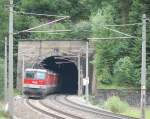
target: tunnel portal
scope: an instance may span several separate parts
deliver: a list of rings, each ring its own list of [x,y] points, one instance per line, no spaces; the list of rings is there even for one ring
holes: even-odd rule
[[[55,72],[58,73],[60,79],[59,82],[59,88],[58,92],[61,93],[63,93],[76,94],[78,90],[78,72],[77,67],[74,62],[70,61],[72,60],[68,58],[64,58],[63,56],[50,56],[52,57],[45,58],[41,63],[44,68]]]

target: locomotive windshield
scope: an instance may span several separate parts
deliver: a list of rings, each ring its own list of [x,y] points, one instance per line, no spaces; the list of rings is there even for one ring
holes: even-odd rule
[[[26,78],[32,78],[33,80],[34,76],[34,71],[27,71],[26,74]]]
[[[36,79],[44,80],[46,75],[46,73],[44,72],[37,72],[36,75]]]
[[[45,72],[33,71],[27,71],[26,74],[26,78],[36,79],[40,80],[44,80],[46,75],[46,73]]]

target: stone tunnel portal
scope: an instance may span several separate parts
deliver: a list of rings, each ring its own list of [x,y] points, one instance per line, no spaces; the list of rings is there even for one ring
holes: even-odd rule
[[[65,58],[62,56],[50,56],[52,57],[45,58],[41,63],[44,68],[55,72],[58,73],[60,79],[59,82],[59,88],[58,93],[63,93],[76,94],[78,91],[78,71],[77,67],[74,62],[72,62],[69,58]]]

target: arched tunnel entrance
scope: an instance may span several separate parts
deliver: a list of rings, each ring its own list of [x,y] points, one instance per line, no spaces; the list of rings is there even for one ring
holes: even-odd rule
[[[59,79],[59,87],[58,92],[61,93],[66,93],[73,94],[77,93],[78,89],[78,71],[77,67],[74,62],[72,62],[69,58],[65,58],[62,56],[53,56],[49,57],[45,59],[41,62],[42,66],[46,69],[51,70],[57,73],[58,73],[60,81]]]

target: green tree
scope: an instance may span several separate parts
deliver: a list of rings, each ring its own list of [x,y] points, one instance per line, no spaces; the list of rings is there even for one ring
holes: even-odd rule
[[[0,29],[1,27],[0,34],[0,49],[1,49],[0,53],[0,57],[3,57],[4,55],[4,40],[6,35],[7,37],[8,29],[8,13],[6,7],[6,3],[8,2],[4,0],[0,0],[0,12],[1,10],[0,15]]]
[[[21,0],[21,7],[19,7],[25,11],[30,12],[43,13],[59,15],[63,14],[64,15],[68,15],[72,17],[70,18],[74,21],[75,21],[81,18],[86,19],[87,19],[90,13],[88,8],[86,6],[82,0],[41,0],[43,1],[39,0],[31,0],[29,1],[25,0]]]
[[[106,108],[115,113],[118,113],[125,112],[127,109],[128,111],[129,105],[127,102],[123,101],[118,97],[117,96],[113,96],[109,98],[108,98],[106,102],[105,103],[105,108]]]
[[[14,35],[14,52],[17,53],[17,46],[18,40],[23,39],[29,39],[27,38],[34,39],[36,38],[41,39],[65,39],[69,38],[76,39],[80,39],[88,37],[109,37],[122,36],[117,34],[103,28],[103,24],[116,24],[133,23],[137,23],[141,22],[142,13],[146,13],[149,18],[150,14],[150,1],[148,0],[88,0],[14,0],[15,5],[14,8],[15,10],[20,11],[51,14],[62,15],[67,15],[71,16],[71,20],[65,20],[56,24],[47,26],[36,30],[48,30],[69,29],[73,32],[65,32],[57,34],[39,33],[21,33],[17,35]],[[141,39],[130,39],[128,40],[122,39],[120,40],[102,40],[95,43],[95,48],[96,54],[93,62],[96,67],[96,72],[98,79],[109,79],[113,80],[114,71],[116,70],[116,61],[118,62],[126,57],[130,57],[130,61],[135,69],[132,74],[138,85],[140,82],[141,54]],[[46,22],[56,19],[56,17],[33,16],[29,15],[18,15],[14,14],[14,31],[16,32],[33,27]],[[0,0],[0,29],[1,27],[0,34],[0,57],[4,57],[4,38],[8,32],[8,11],[6,5],[10,4],[8,0]],[[120,31],[125,32],[134,36],[141,37],[141,26],[134,25],[136,26],[124,27],[111,27]],[[147,67],[150,67],[150,33],[147,31]],[[17,61],[17,57],[15,57],[15,64]],[[147,24],[147,29],[149,29],[149,24]],[[150,80],[147,80],[149,85]],[[123,64],[124,68],[127,67]],[[16,65],[13,66],[16,67]]]
[[[4,61],[1,57],[0,60],[0,91],[1,89],[0,94],[0,100],[3,96],[4,86]]]
[[[132,62],[131,61],[130,57],[123,57],[125,58],[121,58],[115,63],[114,70],[114,80],[117,84],[122,85],[134,85],[134,84],[136,80],[134,77],[134,66]]]
[[[84,39],[90,37],[91,33],[91,25],[89,21],[82,21],[78,22],[78,23],[74,25],[72,29],[73,29],[71,36],[72,37],[78,39]]]

